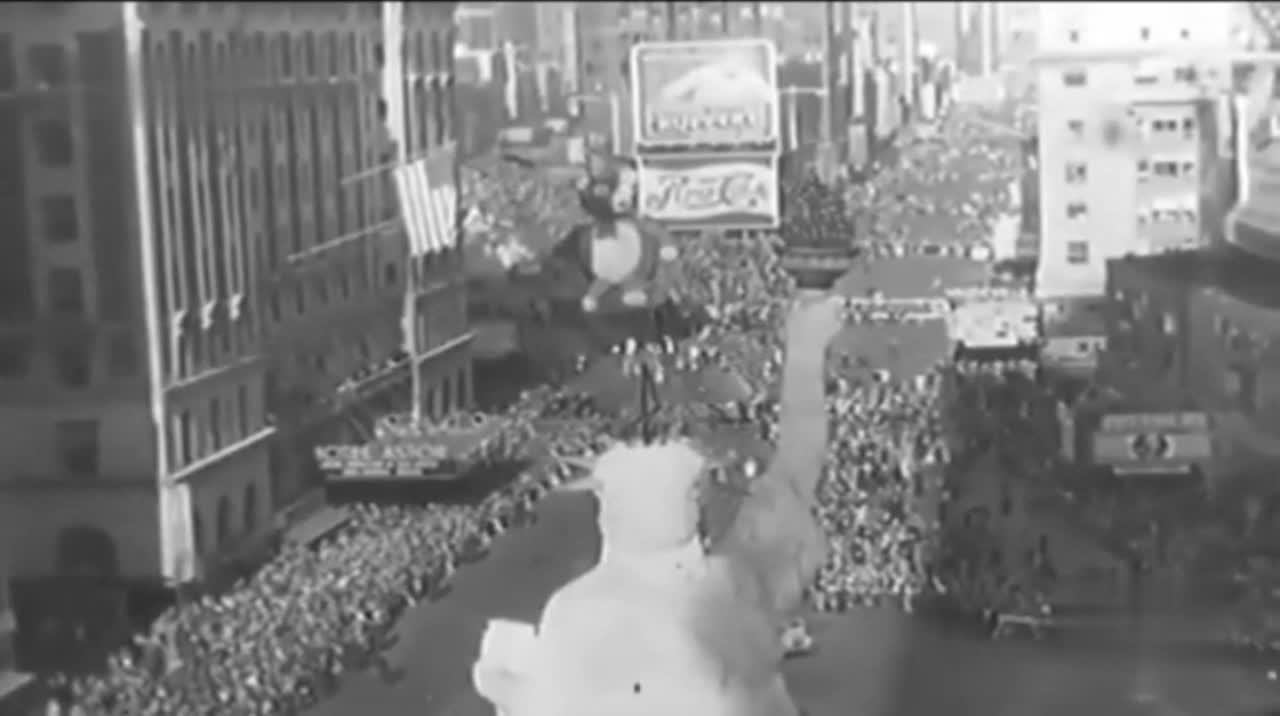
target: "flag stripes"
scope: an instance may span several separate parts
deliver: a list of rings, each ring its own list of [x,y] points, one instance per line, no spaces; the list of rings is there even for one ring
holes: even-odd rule
[[[436,149],[424,157],[406,163],[396,168],[393,173],[400,207],[408,237],[411,256],[416,257],[442,252],[456,246],[458,198],[454,180],[455,147],[451,144]]]

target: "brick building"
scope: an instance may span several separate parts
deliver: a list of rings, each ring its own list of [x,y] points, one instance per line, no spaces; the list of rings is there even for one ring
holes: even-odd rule
[[[1184,410],[1194,404],[1188,380],[1190,362],[1189,300],[1195,284],[1207,275],[1207,265],[1196,253],[1115,259],[1107,263],[1107,293],[1110,308],[1105,313],[1107,350],[1099,359],[1099,377],[1145,410]]]
[[[1237,478],[1270,477],[1280,462],[1280,431],[1275,427],[1280,416],[1280,375],[1275,358],[1280,350],[1280,292],[1277,288],[1277,267],[1234,247],[1226,246],[1178,255],[1136,257],[1111,261],[1108,265],[1108,350],[1102,361],[1100,378],[1141,410],[1154,412],[1201,411],[1212,417],[1214,455],[1204,472],[1222,486]]]
[[[403,24],[407,72],[393,78],[380,3],[40,3],[0,9],[0,210],[6,229],[0,242],[0,433],[0,523],[22,539],[5,541],[4,556],[24,594],[67,574],[101,574],[129,584],[182,583],[212,574],[226,558],[254,549],[280,527],[278,517],[317,486],[310,447],[319,441],[357,438],[371,411],[394,407],[385,395],[410,382],[404,327],[417,327],[421,395],[429,412],[438,415],[470,399],[465,303],[456,249],[411,264],[385,164],[395,158],[396,137],[410,156],[451,140],[452,4],[409,4]]]

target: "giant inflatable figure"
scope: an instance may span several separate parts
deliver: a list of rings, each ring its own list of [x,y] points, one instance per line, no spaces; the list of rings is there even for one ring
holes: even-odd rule
[[[537,626],[508,621],[491,621],[472,671],[475,687],[504,716],[794,716],[799,713],[781,676],[782,636],[826,554],[826,541],[811,512],[828,437],[823,390],[825,347],[841,326],[841,300],[825,298],[798,305],[788,317],[781,401],[781,432],[769,469],[747,483],[736,512],[727,526],[706,525],[705,506],[721,488],[708,478],[709,461],[689,443],[617,446],[596,457],[591,476],[581,484],[598,496],[602,550],[597,565],[550,596]]]
[[[578,186],[581,206],[592,220],[579,226],[556,249],[554,259],[575,264],[590,280],[581,301],[582,308],[588,312],[615,313],[621,311],[653,308],[669,298],[660,277],[664,264],[676,260],[678,252],[670,235],[659,224],[636,217],[638,178],[635,166],[622,159],[594,155],[588,160],[587,172]]]

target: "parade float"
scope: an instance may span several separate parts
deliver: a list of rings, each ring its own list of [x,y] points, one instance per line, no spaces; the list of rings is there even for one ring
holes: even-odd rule
[[[506,620],[490,621],[472,672],[475,688],[504,716],[646,716],[657,713],[704,714],[708,716],[785,716],[799,713],[780,672],[788,636],[805,589],[827,554],[825,541],[811,510],[828,436],[822,386],[826,347],[843,322],[841,302],[826,298],[803,302],[787,319],[780,439],[770,469],[744,485],[727,488],[706,478],[714,467],[702,451],[687,442],[615,445],[598,456],[577,488],[591,491],[599,502],[598,522],[603,548],[595,566],[551,595],[536,625]],[[727,529],[709,538],[702,518],[706,502],[722,488],[745,491]]]

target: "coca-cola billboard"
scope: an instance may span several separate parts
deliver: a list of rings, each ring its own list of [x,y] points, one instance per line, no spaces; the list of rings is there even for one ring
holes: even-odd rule
[[[705,156],[685,157],[643,158],[639,167],[639,211],[644,217],[658,221],[669,228],[680,229],[705,228],[740,228],[763,229],[776,227],[779,219],[779,197],[776,159],[772,156],[730,156],[716,158]]]

